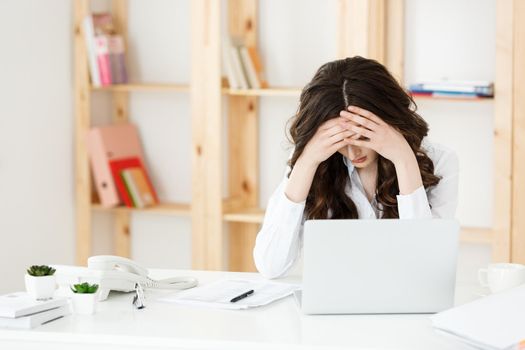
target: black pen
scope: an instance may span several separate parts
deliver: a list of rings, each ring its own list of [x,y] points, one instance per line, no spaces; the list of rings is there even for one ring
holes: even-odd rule
[[[242,294],[231,299],[230,302],[233,303],[243,299],[254,293],[254,290],[250,290]]]

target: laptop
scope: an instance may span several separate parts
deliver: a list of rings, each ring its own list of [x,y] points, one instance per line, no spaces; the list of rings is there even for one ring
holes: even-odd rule
[[[385,219],[383,220],[310,220],[305,222],[304,231],[304,243],[303,288],[299,296],[302,311],[307,314],[364,314],[435,313],[452,307],[454,302],[455,277],[458,245],[459,223],[455,220],[431,219],[411,220]]]

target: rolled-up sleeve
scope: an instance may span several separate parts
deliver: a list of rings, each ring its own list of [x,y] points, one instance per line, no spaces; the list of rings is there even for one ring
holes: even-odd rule
[[[400,219],[417,219],[432,218],[432,215],[428,200],[427,195],[423,186],[421,186],[412,193],[407,195],[397,195],[398,206],[399,216]]]
[[[457,155],[453,151],[449,151],[445,155],[435,162],[435,169],[434,173],[441,178],[440,182],[426,191],[422,185],[412,193],[408,195],[397,195],[399,215],[399,219],[415,219],[436,218],[451,219],[455,218],[456,208],[457,210],[458,194],[459,163]]]
[[[261,230],[257,236],[253,253],[255,264],[259,272],[266,278],[276,278],[285,274],[290,268],[298,257],[301,246],[302,233],[303,229],[303,214],[305,206],[305,201],[298,203],[294,202],[287,198],[285,191],[288,180],[286,175],[270,198]]]

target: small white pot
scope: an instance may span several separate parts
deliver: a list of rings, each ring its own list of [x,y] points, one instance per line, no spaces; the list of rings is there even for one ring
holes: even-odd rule
[[[47,300],[52,298],[54,294],[56,287],[56,275],[44,276],[32,276],[26,273],[25,278],[25,284],[27,292],[36,300]]]
[[[92,294],[84,293],[73,293],[72,297],[72,301],[74,313],[84,315],[90,315],[96,313],[96,307],[98,300],[98,290],[97,293],[90,293]]]

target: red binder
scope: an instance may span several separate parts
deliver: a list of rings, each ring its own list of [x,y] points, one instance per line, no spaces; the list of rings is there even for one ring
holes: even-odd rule
[[[119,194],[124,203],[128,207],[134,207],[133,201],[130,193],[129,193],[124,180],[121,174],[122,171],[129,168],[134,168],[138,167],[142,169],[148,185],[154,198],[155,203],[159,203],[157,195],[151,182],[146,170],[141,161],[138,157],[132,157],[116,160],[112,160],[109,164],[114,181]]]

